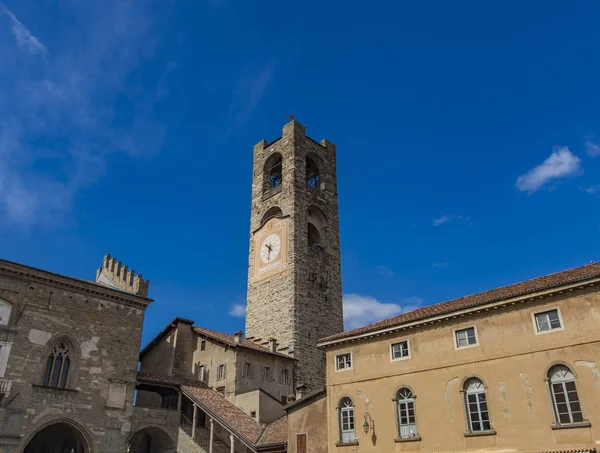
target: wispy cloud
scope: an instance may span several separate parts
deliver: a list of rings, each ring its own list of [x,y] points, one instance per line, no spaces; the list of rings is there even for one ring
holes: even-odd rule
[[[382,265],[377,267],[377,273],[381,276],[390,277],[394,276],[394,272],[387,266],[386,265]]]
[[[258,105],[262,99],[272,79],[275,68],[275,63],[270,61],[258,69],[254,68],[248,71],[244,76],[240,78],[233,93],[233,97],[230,109],[230,114],[235,117],[239,127],[243,127],[247,121],[251,113]]]
[[[382,303],[373,297],[350,293],[343,295],[344,319],[344,324],[346,329],[352,329],[395,316],[407,311],[411,311],[423,304],[423,299],[419,297],[411,297],[404,300],[401,305],[394,303]]]
[[[600,155],[600,145],[594,141],[593,140],[592,138],[587,138],[585,142],[585,148],[588,155],[588,156],[593,157],[599,157]]]
[[[471,224],[470,221],[470,217],[468,217],[457,215],[441,215],[441,216],[433,219],[432,222],[432,226],[435,227],[450,223],[456,221],[462,221],[467,222],[468,226],[472,225]]]
[[[541,164],[532,169],[523,175],[519,176],[516,182],[516,188],[518,191],[531,193],[535,192],[548,183],[552,181],[564,178],[576,176],[582,173],[581,164],[581,159],[576,156],[569,151],[568,147],[559,147],[554,149],[551,155]]]
[[[432,268],[446,268],[450,266],[451,264],[449,260],[448,261],[448,257],[444,256],[443,259],[443,260],[436,262],[432,263]]]
[[[144,79],[147,90],[131,89],[138,86],[137,72],[144,61],[151,59],[160,33],[156,16],[141,3],[129,0],[107,0],[101,3],[87,2],[67,2],[60,5],[62,16],[76,18],[66,26],[52,24],[53,43],[51,52],[13,13],[0,3],[0,27],[8,27],[15,41],[0,41],[0,86],[3,92],[0,107],[0,221],[22,226],[53,225],[62,221],[82,189],[98,180],[106,172],[109,155],[117,153],[133,158],[152,155],[162,147],[166,127],[154,119],[153,108],[156,99],[152,83],[159,84],[151,78]]]
[[[34,36],[30,32],[15,16],[7,7],[0,3],[0,12],[4,12],[10,19],[12,26],[12,32],[19,47],[31,54],[46,54],[47,50],[45,46]]]
[[[246,305],[240,304],[235,304],[231,309],[228,314],[233,317],[240,318],[244,318],[246,315]]]
[[[593,185],[595,186],[583,187],[579,187],[579,189],[591,195],[595,195],[600,194],[600,185]]]

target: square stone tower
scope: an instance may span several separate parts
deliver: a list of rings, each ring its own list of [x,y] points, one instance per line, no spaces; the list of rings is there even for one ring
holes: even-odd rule
[[[247,337],[266,342],[273,338],[277,340],[279,350],[286,351],[298,359],[295,376],[295,384],[305,384],[309,392],[325,385],[325,355],[316,345],[318,339],[343,331],[339,225],[336,172],[336,146],[325,139],[319,143],[306,136],[305,127],[294,120],[283,127],[283,136],[269,144],[263,140],[254,147],[250,247],[246,326]]]

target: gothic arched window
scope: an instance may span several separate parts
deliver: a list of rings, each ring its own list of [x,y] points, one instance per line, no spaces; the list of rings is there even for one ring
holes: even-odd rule
[[[554,410],[557,423],[563,425],[583,422],[584,420],[575,382],[575,377],[569,368],[563,365],[556,365],[550,369],[548,375]]]
[[[281,185],[283,177],[282,170],[282,157],[280,153],[275,153],[269,157],[265,163],[264,170],[264,192],[268,192],[277,188]]]
[[[0,299],[0,325],[8,325],[9,322],[12,309],[12,305],[8,302],[2,299]]]
[[[354,407],[352,399],[348,397],[345,397],[340,400],[338,409],[339,415],[340,441],[342,443],[349,443],[355,441],[354,411]]]
[[[318,166],[314,158],[308,157],[306,159],[306,180],[308,187],[313,188],[320,189],[320,174]]]
[[[468,423],[470,432],[478,432],[491,430],[488,406],[487,404],[485,387],[482,381],[476,378],[470,378],[464,385],[466,410],[468,417]]]
[[[57,388],[63,388],[67,387],[68,379],[72,361],[72,346],[65,340],[63,340],[56,343],[56,344],[51,350],[47,358],[43,378],[42,385]]]
[[[415,415],[415,400],[412,391],[408,388],[401,388],[396,394],[396,399],[398,422],[399,437],[402,439],[418,437]]]

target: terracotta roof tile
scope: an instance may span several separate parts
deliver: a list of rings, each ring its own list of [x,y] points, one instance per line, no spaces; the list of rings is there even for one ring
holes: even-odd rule
[[[432,317],[452,313],[452,312],[527,294],[581,281],[600,277],[600,263],[591,264],[555,273],[476,294],[424,307],[381,321],[362,327],[323,338],[318,342],[328,342],[377,331],[377,330],[399,326],[406,323],[422,320]]]
[[[235,342],[235,336],[228,334],[196,326],[193,327],[195,332],[205,335],[209,337],[227,344],[233,347],[241,347],[254,350],[259,352],[271,354],[286,358],[294,361],[294,358],[288,355],[278,352],[272,352],[269,348],[255,342],[241,338],[239,344]]]
[[[166,385],[181,386],[183,385],[196,387],[206,387],[206,384],[200,381],[196,381],[177,376],[167,376],[151,374],[150,373],[138,372],[137,378],[138,382],[147,383],[161,384]]]
[[[266,426],[258,444],[262,446],[273,444],[280,444],[287,443],[288,429],[288,424],[287,415],[285,415],[275,420]]]
[[[263,431],[263,427],[257,422],[239,408],[229,401],[223,396],[217,392],[208,388],[204,388],[183,386],[182,388],[186,394],[194,399],[214,416],[234,430],[249,442],[255,444],[260,437]]]

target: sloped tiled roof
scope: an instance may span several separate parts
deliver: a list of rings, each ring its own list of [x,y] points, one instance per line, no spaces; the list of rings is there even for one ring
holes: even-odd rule
[[[273,352],[267,347],[255,342],[242,338],[239,343],[235,343],[235,336],[228,334],[196,326],[194,326],[193,330],[198,333],[227,344],[232,347],[241,347],[254,350],[262,353],[266,353],[275,355],[289,359],[294,361],[294,358],[285,354],[277,352]]]
[[[320,343],[333,341],[377,331],[383,329],[399,326],[406,323],[423,320],[428,318],[451,313],[453,312],[528,294],[568,284],[576,283],[591,279],[600,277],[600,263],[591,264],[555,273],[510,285],[428,306],[362,327],[330,336],[319,340]]]
[[[270,423],[266,426],[258,444],[260,446],[275,444],[282,444],[287,442],[288,430],[288,425],[287,414]]]
[[[222,395],[215,391],[205,387],[182,386],[183,391],[206,411],[216,418],[218,422],[224,424],[243,438],[249,443],[255,446],[263,446],[275,444],[279,445],[287,442],[287,417],[285,416],[278,419],[267,425],[261,425],[234,404],[229,401]]]
[[[142,372],[138,372],[137,378],[139,382],[144,383],[148,383],[161,385],[183,386],[181,385],[196,387],[206,387],[206,384],[202,382],[188,379],[178,376],[166,376],[147,373]]]

